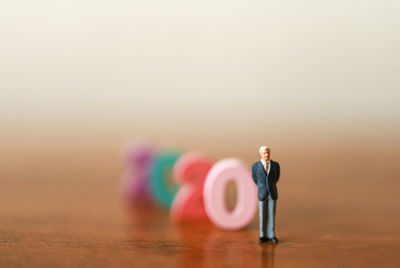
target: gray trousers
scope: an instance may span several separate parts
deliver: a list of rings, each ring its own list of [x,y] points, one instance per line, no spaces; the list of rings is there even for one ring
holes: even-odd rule
[[[260,233],[260,237],[264,237],[271,238],[275,237],[275,218],[276,204],[276,200],[273,200],[269,194],[268,194],[267,198],[263,201],[259,201],[259,213]]]

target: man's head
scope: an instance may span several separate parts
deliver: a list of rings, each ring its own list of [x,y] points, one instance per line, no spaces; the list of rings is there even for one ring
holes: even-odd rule
[[[259,152],[262,160],[263,159],[266,163],[267,162],[270,160],[270,153],[271,151],[269,147],[264,145],[259,148]]]

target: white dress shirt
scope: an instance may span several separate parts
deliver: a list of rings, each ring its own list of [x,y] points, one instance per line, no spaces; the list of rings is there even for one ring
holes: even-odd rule
[[[267,162],[266,162],[262,159],[260,160],[264,168],[265,171],[266,167],[267,163],[268,163],[268,167],[267,176],[269,174],[271,165],[270,162],[270,160]]]

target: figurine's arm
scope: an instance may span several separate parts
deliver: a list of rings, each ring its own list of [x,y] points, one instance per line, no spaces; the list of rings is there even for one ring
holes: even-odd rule
[[[277,165],[278,169],[277,167],[277,173],[276,182],[278,182],[280,175],[280,166],[278,162]]]
[[[257,185],[257,179],[255,169],[253,165],[252,168],[252,178],[255,184]]]

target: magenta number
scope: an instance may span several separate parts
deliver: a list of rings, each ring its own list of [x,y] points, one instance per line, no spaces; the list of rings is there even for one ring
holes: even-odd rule
[[[242,163],[241,161],[235,158],[227,158],[216,163],[211,169],[207,175],[203,191],[205,210],[211,221],[216,225],[224,229],[229,229],[233,230],[242,228],[248,225],[253,218],[257,210],[257,191],[256,186],[252,180],[250,172]],[[232,180],[236,183],[237,191],[236,206],[232,212],[227,209],[225,198],[227,183]]]
[[[124,197],[130,201],[136,202],[145,201],[150,201],[151,199],[150,189],[149,182],[150,171],[149,171],[155,156],[156,155],[154,147],[148,142],[141,140],[135,140],[126,147],[124,152],[125,172],[122,179],[122,192]]]

